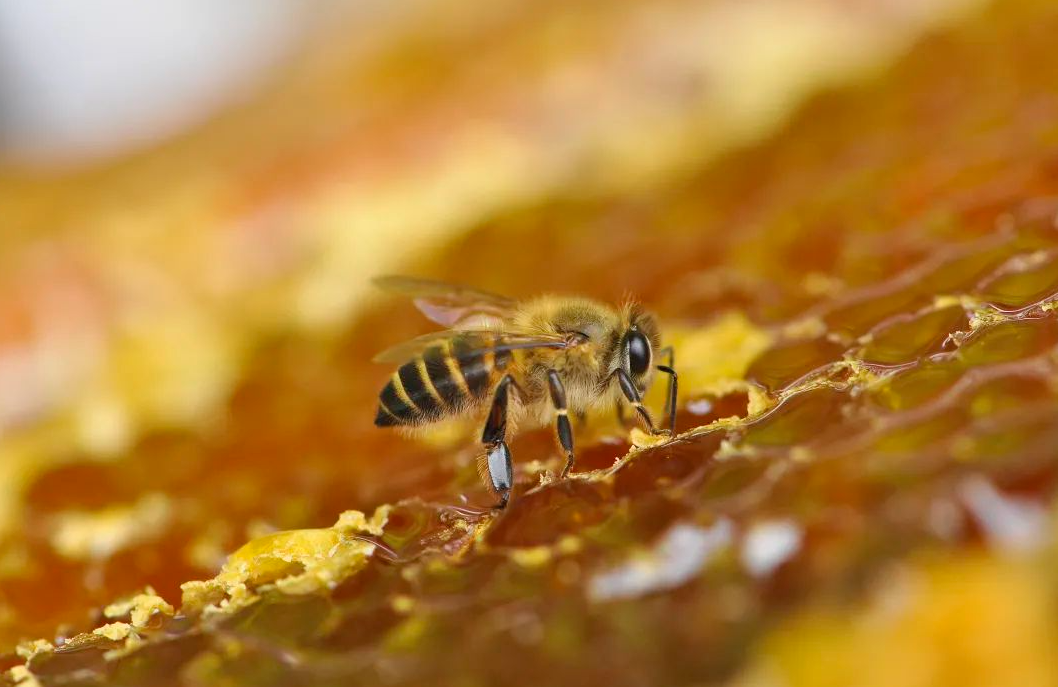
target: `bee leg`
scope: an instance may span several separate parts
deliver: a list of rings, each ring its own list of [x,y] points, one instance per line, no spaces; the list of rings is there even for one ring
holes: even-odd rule
[[[641,419],[649,430],[651,434],[659,434],[670,433],[669,430],[659,429],[655,426],[649,412],[642,404],[641,394],[628,374],[625,370],[618,368],[614,373],[617,377],[622,392],[631,405],[635,408]]]
[[[513,473],[511,455],[508,447],[505,441],[501,440],[488,448],[485,458],[489,479],[489,486],[500,495],[500,501],[493,507],[498,510],[504,509],[508,504],[513,478]]]
[[[483,432],[481,440],[486,452],[485,459],[490,486],[501,498],[495,509],[506,508],[513,483],[513,470],[510,451],[505,441],[505,435],[507,422],[508,390],[513,381],[511,375],[506,375],[497,385],[488,417]]]
[[[558,373],[552,369],[547,372],[551,399],[556,411],[556,433],[562,448],[566,454],[566,463],[561,474],[562,479],[567,477],[575,462],[572,428],[569,420],[565,390]]]
[[[669,375],[666,392],[666,399],[665,412],[668,416],[669,432],[675,434],[675,428],[677,405],[678,383],[678,376],[674,368],[674,351],[672,346],[667,346],[659,350],[659,354],[667,357],[667,364],[655,366],[657,370]]]

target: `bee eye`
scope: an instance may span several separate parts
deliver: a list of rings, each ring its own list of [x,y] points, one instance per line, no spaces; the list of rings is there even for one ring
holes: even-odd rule
[[[635,376],[641,375],[649,368],[651,354],[650,345],[646,337],[642,334],[636,331],[631,331],[626,336],[625,341],[625,345],[627,353],[630,373]]]

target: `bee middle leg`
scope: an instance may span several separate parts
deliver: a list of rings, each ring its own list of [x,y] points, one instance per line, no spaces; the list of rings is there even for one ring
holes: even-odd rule
[[[572,429],[569,418],[565,390],[557,371],[551,369],[547,371],[551,401],[556,411],[555,426],[557,436],[560,444],[566,455],[566,462],[560,477],[565,478],[571,470],[575,461]]]
[[[513,378],[507,374],[497,385],[488,417],[486,421],[481,440],[485,450],[483,467],[479,462],[483,476],[487,473],[489,485],[500,497],[500,501],[496,504],[495,509],[503,509],[507,505],[513,483],[513,469],[510,451],[505,441],[509,388],[513,382]]]

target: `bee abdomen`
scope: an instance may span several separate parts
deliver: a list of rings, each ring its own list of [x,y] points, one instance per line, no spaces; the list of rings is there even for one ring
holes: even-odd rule
[[[431,346],[420,356],[402,366],[386,385],[380,395],[380,403],[375,422],[376,426],[413,425],[428,423],[458,412],[469,404],[488,395],[493,368],[506,366],[510,353],[482,353],[479,348],[492,345],[491,340],[484,342],[462,336],[448,343]]]
[[[378,410],[375,421],[376,426],[407,425],[421,424],[437,419],[443,412],[443,406],[440,399],[435,394],[428,379],[424,378],[422,358],[416,358],[400,367],[380,393]]]

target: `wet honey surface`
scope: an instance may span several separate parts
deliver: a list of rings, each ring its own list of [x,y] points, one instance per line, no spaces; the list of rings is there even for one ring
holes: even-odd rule
[[[616,300],[629,290],[659,313],[674,344],[682,383],[678,435],[667,443],[635,448],[628,433],[607,425],[578,432],[578,470],[569,480],[554,479],[560,457],[547,430],[529,432],[513,440],[517,485],[510,507],[497,515],[476,476],[472,441],[404,438],[372,427],[375,396],[389,372],[368,362],[377,349],[427,330],[408,305],[383,304],[334,340],[280,337],[260,347],[221,416],[205,430],[150,435],[113,462],[76,456],[37,477],[22,506],[32,531],[12,549],[23,571],[0,582],[11,617],[0,618],[10,682],[30,674],[42,685],[559,684],[754,684],[752,666],[763,650],[792,684],[817,684],[789,664],[783,638],[772,630],[814,603],[853,608],[895,565],[924,566],[939,599],[962,580],[979,585],[956,595],[991,620],[990,595],[1008,591],[1027,608],[1037,601],[1034,573],[1002,567],[1010,550],[1037,556],[1053,540],[1058,434],[1058,201],[1058,100],[1043,70],[1058,14],[1027,6],[927,40],[876,83],[818,98],[775,139],[643,196],[556,199],[493,218],[421,265],[422,272],[524,297],[542,290],[580,293]],[[993,58],[966,69],[985,23],[996,33]],[[76,527],[121,533],[85,552]],[[857,634],[804,625],[806,635],[851,642]],[[1023,684],[1052,684],[1037,679],[1028,653]],[[942,567],[960,556],[982,556],[952,571]],[[153,588],[127,608],[106,606]],[[1045,622],[1029,634],[1034,639],[1055,631]]]

